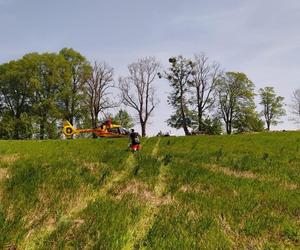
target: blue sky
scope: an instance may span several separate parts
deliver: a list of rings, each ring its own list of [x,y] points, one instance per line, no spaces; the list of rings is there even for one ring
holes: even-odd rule
[[[49,1],[37,0],[0,0],[0,63],[21,57],[26,53],[34,51],[41,52],[57,51],[64,47],[71,47],[79,51],[90,60],[106,61],[115,68],[116,77],[126,74],[127,65],[141,57],[148,56],[157,56],[165,67],[170,56],[181,54],[186,57],[190,57],[195,53],[205,52],[212,60],[219,62],[225,71],[240,71],[246,73],[255,84],[257,89],[269,85],[274,86],[277,92],[286,98],[286,103],[290,103],[290,97],[295,89],[300,87],[300,34],[299,30],[300,16],[300,1],[296,0],[244,0],[231,0],[213,1],[189,0],[185,1],[173,0],[119,0],[99,1],[93,0],[53,0]],[[169,90],[167,83],[161,80],[156,83],[159,89],[160,104],[153,117],[149,126],[149,133],[154,134],[160,129],[169,130],[164,121],[169,117],[171,109],[166,105],[166,97]],[[285,118],[285,122],[276,128],[292,129],[296,127]]]

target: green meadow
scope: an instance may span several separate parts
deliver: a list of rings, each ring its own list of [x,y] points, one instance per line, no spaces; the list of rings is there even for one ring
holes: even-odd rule
[[[128,139],[91,139],[28,141],[0,141],[0,248],[35,249],[300,249],[300,132],[280,132],[226,136],[165,137],[148,138],[142,141],[142,150],[135,155],[127,150]]]

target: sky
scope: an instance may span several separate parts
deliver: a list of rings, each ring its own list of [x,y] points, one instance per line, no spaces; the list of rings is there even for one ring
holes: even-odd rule
[[[299,30],[300,16],[300,0],[185,0],[72,0],[0,0],[0,63],[20,58],[25,54],[31,52],[56,52],[65,47],[71,47],[78,51],[91,61],[108,62],[115,70],[115,79],[127,74],[127,65],[141,58],[147,56],[156,56],[161,62],[164,68],[168,66],[168,57],[179,55],[190,58],[195,54],[203,52],[213,61],[218,62],[224,71],[236,71],[243,72],[256,84],[256,91],[260,88],[267,86],[274,86],[277,93],[285,97],[285,103],[289,104],[294,90],[300,88],[300,34]],[[148,128],[148,134],[155,134],[160,130],[182,135],[182,131],[177,131],[168,127],[166,122],[172,111],[166,101],[170,89],[167,82],[163,80],[156,80],[160,102],[151,119]],[[289,115],[275,129],[297,129],[296,125],[289,121]]]

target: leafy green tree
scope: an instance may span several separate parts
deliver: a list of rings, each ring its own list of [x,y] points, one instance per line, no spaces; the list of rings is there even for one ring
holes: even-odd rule
[[[220,117],[215,117],[211,119],[211,118],[208,117],[203,120],[202,129],[201,131],[205,132],[206,134],[213,135],[220,135],[222,132],[222,124],[219,118]]]
[[[270,130],[270,126],[272,125],[276,125],[280,122],[280,118],[286,114],[286,110],[282,107],[284,106],[283,100],[284,102],[284,97],[278,96],[276,94],[273,87],[267,87],[259,89],[259,92],[261,100],[260,104],[263,106],[263,110],[261,114],[265,119],[265,121],[267,125],[267,130]]]
[[[32,127],[33,122],[31,116],[26,113],[22,113],[20,117],[21,118],[16,119],[15,120],[13,116],[7,113],[1,116],[0,121],[0,138],[5,139],[28,139],[32,138],[33,132],[33,125]],[[18,136],[17,138],[16,136],[16,132]]]
[[[113,117],[113,122],[114,122],[121,125],[123,127],[128,129],[133,127],[134,125],[133,119],[130,115],[126,110],[120,109],[117,114]]]
[[[186,135],[190,135],[189,127],[191,127],[193,118],[193,112],[190,111],[189,106],[190,102],[188,96],[189,87],[192,82],[193,70],[194,65],[192,61],[188,60],[181,56],[168,59],[171,65],[169,69],[163,74],[159,74],[159,77],[164,77],[169,81],[172,91],[168,98],[168,103],[174,108],[174,112],[171,117],[167,121],[170,126],[178,129],[182,127]]]
[[[0,118],[0,138],[3,139],[18,139],[22,138],[20,131],[18,134],[18,137],[15,137],[16,122],[17,120],[13,118],[14,117],[10,114],[6,112],[2,112],[4,111],[2,110]]]
[[[255,111],[255,107],[251,106],[249,107],[242,107],[242,109],[238,112],[237,119],[234,121],[233,126],[236,130],[237,133],[248,132],[260,132],[264,130],[264,122],[260,119],[259,114]]]
[[[254,85],[248,78],[244,73],[234,72],[227,72],[221,77],[218,82],[217,91],[219,99],[219,106],[220,114],[225,124],[227,134],[231,134],[235,124],[240,118],[242,113],[245,113],[245,109],[253,110],[255,106],[254,101]]]
[[[59,134],[57,127],[60,119],[69,119],[72,123],[75,118],[79,118],[86,113],[85,105],[83,100],[86,96],[83,86],[90,74],[90,67],[86,59],[77,52],[71,49],[64,49],[57,53],[43,53],[45,54],[31,53],[26,55],[21,59],[0,65],[0,108],[1,130],[0,135],[4,138],[10,138],[19,139],[35,137],[44,138],[56,138]],[[3,125],[4,121],[7,124]]]
[[[64,48],[58,53],[64,57],[68,65],[68,69],[70,73],[70,76],[67,82],[67,86],[63,88],[63,89],[60,95],[60,106],[63,118],[67,120],[72,124],[74,124],[75,120],[79,120],[83,116],[84,108],[82,107],[84,102],[82,101],[86,98],[85,87],[87,81],[90,77],[92,69],[90,64],[85,57],[78,52],[70,48]]]
[[[172,127],[178,129],[184,128],[186,125],[187,133],[185,129],[185,135],[190,135],[191,133],[188,128],[192,128],[195,127],[196,123],[195,122],[196,119],[195,112],[191,111],[186,106],[184,109],[184,118],[183,118],[181,109],[177,109],[171,116],[167,121],[167,124]]]
[[[29,131],[33,131],[31,130],[32,125],[28,123],[28,119],[24,119],[25,115],[23,114],[30,114],[30,101],[33,95],[34,86],[28,77],[28,73],[25,68],[30,64],[23,59],[7,63],[0,65],[0,97],[1,109],[0,114],[2,118],[1,125],[1,133],[3,137],[9,139],[22,139],[29,138],[32,136]],[[25,128],[27,132],[23,133],[21,128]]]
[[[29,54],[24,56],[24,60],[34,63],[30,69],[32,75],[30,79],[34,86],[34,94],[31,100],[32,104],[32,111],[36,118],[39,128],[38,134],[40,139],[49,138],[57,138],[58,135],[57,130],[57,120],[62,117],[58,108],[58,101],[60,92],[69,76],[68,67],[64,58],[60,55],[53,53],[46,53],[44,54]]]

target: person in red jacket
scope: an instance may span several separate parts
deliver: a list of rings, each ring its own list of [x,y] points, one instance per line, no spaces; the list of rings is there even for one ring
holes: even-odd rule
[[[131,131],[129,135],[130,143],[130,149],[134,151],[136,151],[140,150],[140,136],[136,131],[135,133],[134,129],[131,129]]]

